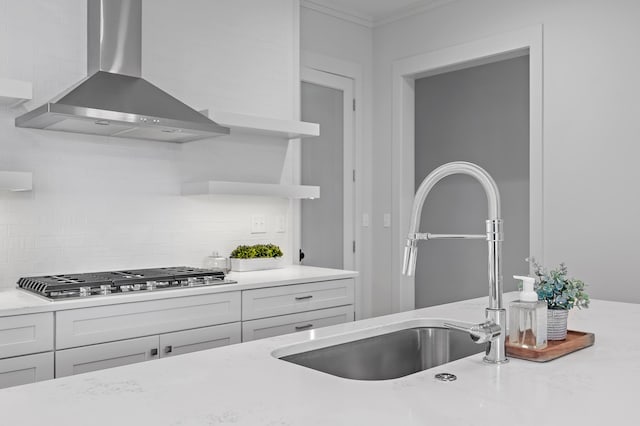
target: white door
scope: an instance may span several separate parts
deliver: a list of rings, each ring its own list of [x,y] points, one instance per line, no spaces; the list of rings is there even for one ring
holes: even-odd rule
[[[355,209],[354,129],[353,80],[348,78],[303,67],[301,74],[301,99],[302,121],[320,123],[320,136],[301,144],[301,184],[320,186],[320,199],[303,200],[301,207],[301,261],[304,265],[343,269],[354,269],[355,257],[354,213]]]

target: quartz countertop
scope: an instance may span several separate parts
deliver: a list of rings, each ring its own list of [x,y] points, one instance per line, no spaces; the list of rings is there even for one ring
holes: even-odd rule
[[[0,411],[3,424],[12,425],[175,425],[232,425],[271,426],[357,425],[412,426],[433,424],[452,425],[523,425],[558,424],[571,425],[636,425],[637,382],[640,377],[640,305],[594,300],[590,309],[570,312],[569,329],[595,332],[596,345],[547,363],[537,363],[514,359],[500,366],[483,363],[481,353],[398,379],[379,381],[358,381],[336,377],[276,359],[271,352],[292,345],[320,344],[325,339],[348,339],[350,333],[364,333],[376,328],[391,328],[399,322],[432,318],[477,321],[483,319],[487,297],[380,317],[184,355],[0,390]],[[433,376],[441,372],[453,373],[459,378],[453,382],[439,382]]]
[[[133,293],[99,296],[51,301],[44,298],[20,289],[8,289],[0,291],[0,317],[5,316],[54,311],[87,307],[154,300],[205,294],[217,293],[310,282],[322,281],[356,277],[359,273],[352,271],[332,269],[298,265],[291,265],[284,268],[270,270],[246,272],[229,272],[227,278],[238,282],[235,284],[218,285],[148,292],[143,291]]]

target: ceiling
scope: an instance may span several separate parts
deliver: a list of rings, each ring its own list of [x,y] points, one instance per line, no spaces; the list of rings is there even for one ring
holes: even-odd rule
[[[433,8],[454,0],[303,0],[301,5],[326,12],[359,22],[368,26],[373,26],[397,20],[412,14]]]

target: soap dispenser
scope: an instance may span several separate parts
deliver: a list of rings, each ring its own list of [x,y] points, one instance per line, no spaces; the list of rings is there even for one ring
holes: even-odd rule
[[[513,301],[509,306],[509,345],[530,349],[543,349],[547,347],[547,306],[546,302],[538,300],[538,296],[534,289],[535,278],[526,276],[514,276],[515,279],[522,281],[523,285],[519,300]]]

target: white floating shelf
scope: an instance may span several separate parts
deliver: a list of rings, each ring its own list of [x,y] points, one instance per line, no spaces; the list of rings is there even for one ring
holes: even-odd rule
[[[0,78],[0,104],[15,106],[32,99],[32,83],[25,81],[2,78]]]
[[[238,132],[280,137],[288,139],[293,139],[319,136],[319,124],[299,121],[277,119],[226,112],[209,112],[207,111],[205,115],[220,125],[231,128],[231,134]]]
[[[26,172],[0,171],[0,191],[28,191],[32,190],[32,172]]]
[[[237,195],[266,196],[299,199],[310,199],[319,198],[320,194],[320,186],[291,185],[255,183],[216,181],[203,181],[201,182],[192,182],[182,184],[182,195]]]

